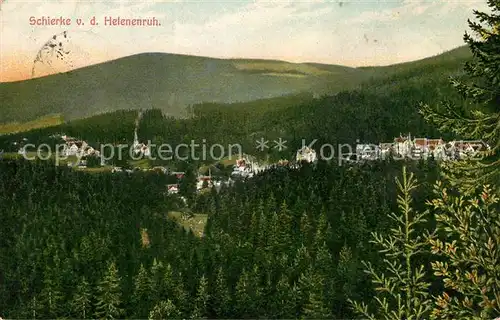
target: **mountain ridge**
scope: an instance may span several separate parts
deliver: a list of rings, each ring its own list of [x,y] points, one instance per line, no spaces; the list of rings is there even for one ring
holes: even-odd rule
[[[51,114],[61,114],[66,121],[124,109],[161,109],[168,115],[184,118],[187,114],[188,106],[201,103],[237,103],[297,94],[308,92],[317,96],[334,94],[341,91],[353,89],[374,78],[382,78],[398,72],[421,66],[447,64],[453,69],[461,67],[460,63],[469,57],[462,46],[437,56],[406,63],[381,67],[364,67],[356,68],[344,66],[313,63],[295,63],[277,60],[253,59],[228,59],[155,52],[137,54],[62,73],[21,81],[0,83],[0,96],[2,103],[0,110],[0,123],[26,122]]]

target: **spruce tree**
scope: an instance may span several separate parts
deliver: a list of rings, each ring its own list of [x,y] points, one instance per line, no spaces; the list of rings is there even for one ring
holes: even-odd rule
[[[98,318],[111,319],[120,318],[123,314],[123,310],[121,307],[122,302],[121,299],[121,287],[120,283],[121,279],[118,272],[115,262],[110,262],[107,271],[97,288],[97,299],[95,316]]]
[[[500,213],[499,198],[493,191],[491,187],[485,186],[480,195],[472,196],[455,195],[449,192],[448,185],[438,182],[435,186],[436,199],[429,203],[435,214],[437,222],[436,235],[430,239],[432,251],[440,259],[432,263],[434,274],[443,282],[444,290],[435,300],[433,315],[436,319],[491,319],[500,315],[500,269],[498,265],[500,258]]]
[[[192,199],[196,191],[196,173],[195,169],[190,166],[189,165],[186,169],[184,177],[179,181],[179,195],[186,197],[188,199]]]
[[[39,318],[39,311],[41,308],[40,302],[38,301],[37,296],[36,294],[32,296],[28,304],[28,312],[27,313],[31,319],[35,319]]]
[[[251,314],[251,309],[250,305],[252,304],[252,298],[249,292],[249,288],[251,285],[249,282],[249,274],[245,269],[240,276],[237,282],[235,290],[235,305],[236,313],[234,316],[237,318],[249,318],[255,316]]]
[[[210,305],[214,318],[223,318],[227,317],[230,310],[230,296],[224,273],[221,266],[217,271],[216,278],[213,286],[212,293],[209,297]]]
[[[280,243],[279,238],[279,233],[282,226],[279,221],[279,218],[277,212],[272,212],[270,215],[268,222],[267,227],[268,228],[266,234],[268,249],[271,252],[279,252],[279,247]]]
[[[280,253],[284,253],[290,250],[292,245],[291,230],[292,217],[286,201],[283,201],[278,214],[278,221],[280,226],[278,230],[277,230],[279,237],[278,237]]]
[[[169,299],[165,301],[161,301],[155,305],[151,311],[150,311],[148,319],[153,320],[160,319],[177,319],[181,318],[181,314],[178,309],[173,302]]]
[[[208,291],[208,284],[207,280],[204,275],[200,279],[193,310],[191,318],[194,319],[205,319],[208,314],[208,302],[209,298]]]
[[[303,319],[310,319],[314,320],[321,319],[331,319],[332,315],[331,312],[325,304],[323,294],[323,290],[311,290],[309,293],[308,301],[304,308],[303,313]]]
[[[302,315],[305,306],[308,300],[311,287],[312,283],[311,281],[313,274],[313,270],[310,265],[304,272],[299,275],[298,280],[295,281],[292,291],[292,295],[295,306],[295,316],[298,317]]]
[[[151,269],[151,283],[150,281],[151,286],[150,290],[151,300],[153,304],[159,303],[162,299],[163,291],[163,266],[162,261],[158,262],[156,258],[154,258],[153,263]]]
[[[134,291],[132,296],[133,306],[134,313],[136,318],[145,318],[148,314],[150,308],[151,294],[151,280],[147,271],[142,263],[140,266],[139,272],[135,280],[135,284]]]
[[[308,245],[313,241],[313,235],[314,229],[311,223],[311,220],[309,216],[305,210],[301,216],[300,223],[300,230],[303,244]]]
[[[311,268],[308,272],[304,274],[304,278],[300,279],[307,282],[307,287],[304,291],[307,297],[305,304],[302,311],[303,318],[308,319],[330,319],[332,316],[331,311],[325,303],[324,286],[324,282],[326,278],[320,275],[314,270]]]
[[[268,228],[269,220],[270,220],[267,215],[262,209],[262,211],[258,210],[260,211],[259,216],[259,221],[258,230],[256,230],[257,238],[257,247],[264,248],[267,246],[267,240],[268,232],[269,226]]]
[[[473,190],[480,184],[494,183],[500,181],[500,55],[500,2],[496,0],[488,0],[487,2],[492,11],[491,15],[474,9],[474,14],[479,22],[468,21],[469,27],[477,37],[466,33],[464,39],[473,55],[473,60],[464,65],[468,80],[452,79],[452,84],[464,98],[468,108],[457,106],[448,101],[441,102],[439,106],[432,106],[421,104],[421,112],[428,121],[437,125],[440,129],[453,132],[467,139],[481,139],[489,144],[490,149],[478,154],[481,161],[477,158],[470,161],[449,162],[445,167],[445,171],[452,182],[467,187],[467,191]],[[498,193],[500,186],[496,189]]]
[[[336,280],[335,267],[333,257],[326,243],[324,243],[317,252],[314,262],[314,270],[322,279],[320,286],[322,286],[323,294],[324,292],[323,298],[326,305],[330,305],[334,304],[334,299],[338,290],[337,291],[337,287],[341,284]],[[341,282],[347,283],[353,280],[349,277],[344,278],[340,278]],[[357,270],[351,264],[351,272],[356,272]],[[348,291],[345,296],[350,296]],[[341,263],[339,260],[339,266]],[[337,308],[339,307],[337,304]]]
[[[279,319],[289,319],[295,316],[295,306],[294,301],[292,298],[292,294],[291,289],[288,278],[285,274],[283,274],[276,285],[276,289],[274,295],[271,297],[272,301],[270,304],[270,308],[269,312],[272,318]]]
[[[295,281],[300,277],[300,275],[307,271],[312,261],[312,258],[307,247],[303,245],[297,249],[296,254],[293,260],[293,268],[294,274],[292,274],[292,278],[294,282]]]
[[[327,215],[325,207],[323,207],[320,213],[320,215],[318,219],[315,233],[314,240],[313,254],[316,254],[320,247],[329,241],[328,236],[330,235],[331,229],[330,225],[328,221]]]
[[[190,314],[192,304],[189,299],[188,291],[184,283],[183,278],[181,273],[178,273],[174,278],[174,283],[172,283],[172,292],[171,296],[173,297],[173,301],[177,307],[178,312],[183,316],[186,316]]]
[[[72,313],[75,317],[83,319],[87,319],[91,315],[92,309],[91,292],[91,288],[85,277],[82,277],[80,282],[77,286],[71,303],[72,309]]]
[[[378,251],[384,256],[383,261],[387,271],[379,274],[370,262],[364,262],[367,272],[371,277],[377,293],[375,300],[376,310],[374,315],[364,302],[359,303],[349,300],[356,312],[368,319],[428,319],[432,306],[428,291],[431,284],[424,279],[426,275],[423,265],[417,265],[416,261],[421,253],[425,252],[427,242],[425,238],[416,233],[418,226],[426,222],[425,216],[427,212],[421,213],[414,212],[411,206],[412,202],[412,194],[417,186],[413,173],[407,174],[406,167],[403,167],[402,183],[397,177],[396,182],[401,195],[398,195],[398,205],[400,215],[391,212],[390,217],[394,221],[394,226],[387,236],[376,232],[372,233],[373,238],[372,242],[382,248]]]
[[[468,161],[452,162],[444,166],[446,176],[435,187],[436,198],[429,203],[435,214],[437,222],[436,236],[430,239],[432,252],[440,258],[432,264],[435,274],[443,281],[444,291],[436,300],[433,316],[441,319],[452,318],[487,319],[500,315],[499,305],[500,275],[498,267],[500,236],[498,199],[500,195],[500,53],[500,2],[496,0],[487,0],[488,5],[492,12],[490,14],[473,10],[478,22],[467,21],[475,37],[466,33],[464,39],[473,55],[472,61],[466,64],[465,69],[469,80],[453,80],[453,85],[475,109],[469,110],[459,109],[444,101],[439,109],[424,105],[421,110],[427,120],[434,122],[444,129],[470,139],[484,139],[492,149],[480,153],[481,158]]]
[[[174,298],[175,281],[174,274],[171,265],[167,263],[165,267],[163,269],[163,277],[161,281],[162,287],[161,289],[163,300],[169,299],[173,301],[174,301],[175,297]]]
[[[359,291],[357,286],[360,281],[361,271],[362,266],[357,259],[355,259],[351,250],[346,244],[341,248],[338,259],[338,264],[334,271],[335,273],[335,278],[339,279],[336,285],[338,290],[342,295],[347,296],[352,298],[356,297],[356,298],[360,297],[364,293],[360,289]],[[328,292],[326,296],[332,296],[332,293]]]
[[[238,318],[254,318],[258,312],[261,296],[261,292],[259,286],[257,275],[258,275],[258,270],[255,265],[251,271],[243,270],[237,282],[235,295],[236,303],[237,314],[235,316]]]
[[[38,316],[44,317],[51,318],[56,318],[62,316],[64,297],[61,286],[61,280],[57,273],[59,270],[55,269],[60,265],[57,263],[53,270],[50,266],[46,266],[46,268],[43,283],[43,288],[40,294],[40,302],[43,308]]]

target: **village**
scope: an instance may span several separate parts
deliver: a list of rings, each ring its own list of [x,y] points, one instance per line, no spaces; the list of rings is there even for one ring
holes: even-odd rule
[[[443,139],[433,139],[418,137],[412,138],[410,132],[408,135],[396,137],[392,143],[366,144],[356,144],[355,161],[386,159],[391,156],[395,159],[418,160],[431,158],[441,161],[451,161],[462,160],[473,157],[484,151],[490,150],[490,146],[481,140],[444,141]]]
[[[369,144],[357,144],[354,153],[342,154],[342,161],[352,162],[374,161],[392,157],[398,160],[417,160],[431,158],[442,161],[450,161],[464,159],[472,157],[480,151],[485,151],[491,149],[486,143],[480,140],[462,141],[445,141],[441,138],[435,139],[416,137],[412,138],[411,133],[405,136],[401,135],[389,143]],[[301,163],[317,163],[318,155],[314,149],[305,146],[296,152],[294,161],[281,160],[276,163],[263,165],[254,157],[250,155],[242,155],[236,160],[229,177],[213,176],[209,167],[208,174],[198,173],[196,180],[196,191],[201,192],[213,187],[218,191],[224,185],[231,185],[236,180],[244,180],[273,167],[280,166],[288,166],[297,167]],[[63,134],[50,137],[64,141],[60,155],[64,157],[73,157],[77,159],[76,163],[68,162],[66,166],[82,169],[87,169],[87,158],[92,156],[98,158],[101,166],[105,166],[100,156],[100,152],[84,141]],[[180,183],[187,173],[172,171],[168,167],[158,166],[127,169],[115,166],[110,168],[112,173],[124,172],[128,174],[139,171],[151,171],[176,176],[177,182],[166,186],[169,194],[179,194]],[[137,128],[134,132],[134,139],[132,147],[133,154],[139,158],[147,158],[152,154],[149,146],[138,141]],[[17,154],[25,155],[26,151],[23,145],[27,142],[25,138],[22,142],[14,142],[13,145],[21,146]]]

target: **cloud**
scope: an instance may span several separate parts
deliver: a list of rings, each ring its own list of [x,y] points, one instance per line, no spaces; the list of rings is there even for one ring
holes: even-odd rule
[[[433,17],[447,15],[449,16],[451,12],[460,11],[461,15],[471,15],[473,8],[484,11],[489,9],[488,8],[484,1],[443,0],[436,0],[432,1],[424,0],[403,0],[401,4],[394,7],[380,10],[368,10],[363,12],[359,15],[348,22],[353,23],[358,23],[367,24],[375,22],[388,22],[400,20],[415,20],[422,16]]]
[[[325,3],[321,1],[300,2],[288,1],[273,2],[262,0],[258,0],[243,7],[236,12],[229,13],[214,17],[206,23],[187,26],[199,30],[203,29],[209,32],[225,31],[231,28],[237,27],[241,29],[247,28],[253,30],[260,30],[267,27],[277,27],[281,24],[293,19],[315,18],[331,12],[331,8],[313,8],[317,4]]]
[[[255,1],[242,7],[235,11],[212,16],[202,23],[185,23],[177,21],[175,27],[175,46],[182,52],[204,55],[224,57],[257,57],[260,51],[261,57],[283,57],[282,52],[284,47],[291,43],[296,33],[300,32],[299,28],[308,28],[310,21],[332,13],[332,6],[324,6],[325,1],[296,2],[292,1],[286,2]],[[289,48],[293,50],[298,48]]]

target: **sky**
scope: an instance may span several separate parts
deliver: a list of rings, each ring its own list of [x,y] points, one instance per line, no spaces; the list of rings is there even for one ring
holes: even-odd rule
[[[270,1],[258,0],[254,1],[202,0],[195,1],[173,0],[154,1],[148,0],[103,0],[99,1],[37,0],[24,1],[12,0],[0,0],[0,82],[16,81],[31,78],[34,60],[41,47],[54,35],[68,30],[71,65],[55,62],[50,69],[39,64],[35,66],[36,76],[58,72],[145,52],[165,52],[223,58],[253,58],[285,60],[292,62],[312,62],[352,66],[385,65],[415,60],[435,55],[462,45],[464,32],[468,29],[467,18],[473,18],[472,9],[487,11],[486,0],[348,0]],[[157,18],[161,26],[104,26],[104,17],[123,18]],[[40,18],[46,16],[72,18],[71,26],[30,26],[30,17]],[[99,25],[91,26],[88,22],[94,15]],[[84,22],[83,27],[76,24],[75,18],[81,18]]]

